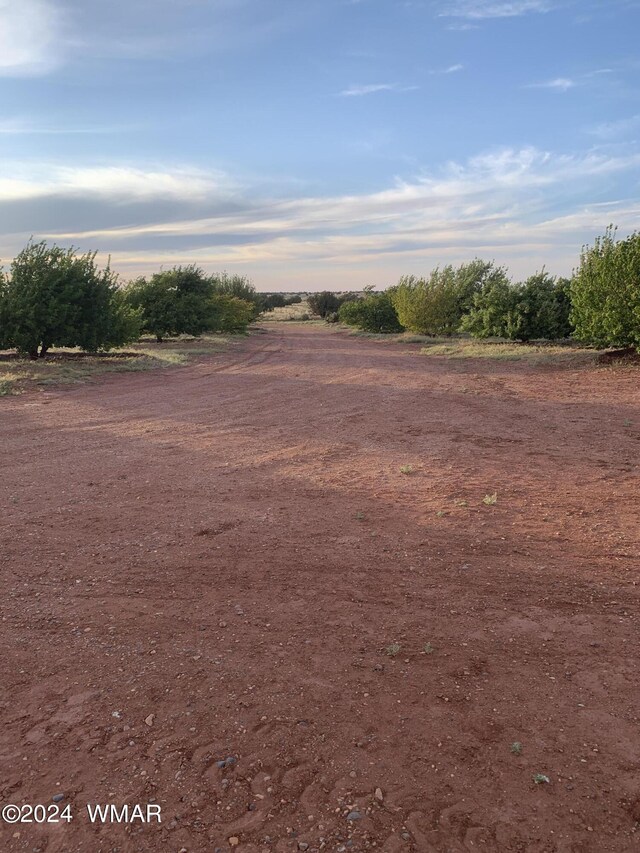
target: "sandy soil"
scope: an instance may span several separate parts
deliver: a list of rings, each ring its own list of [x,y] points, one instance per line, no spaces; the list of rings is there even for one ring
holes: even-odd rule
[[[522,364],[425,358],[415,346],[379,343],[326,328],[282,324],[254,334],[236,349],[188,368],[102,379],[97,385],[1,399],[2,662],[1,667],[0,786],[3,803],[49,803],[59,793],[74,812],[72,823],[0,825],[2,851],[109,853],[249,851],[514,851],[590,853],[640,850],[640,769],[638,643],[640,397],[637,367],[535,368]],[[90,824],[86,803],[161,804],[162,824]],[[498,492],[495,506],[482,498]]]

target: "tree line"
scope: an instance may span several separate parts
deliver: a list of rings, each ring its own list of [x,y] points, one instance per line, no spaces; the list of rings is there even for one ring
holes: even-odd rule
[[[405,330],[432,336],[465,333],[478,338],[498,337],[516,341],[574,339],[601,347],[640,347],[640,233],[635,232],[623,240],[618,240],[615,228],[609,227],[604,236],[596,238],[594,245],[582,247],[579,264],[571,278],[554,277],[543,269],[522,282],[511,282],[506,268],[478,259],[455,268],[450,265],[433,270],[428,277],[403,276],[397,284],[380,293],[366,291],[363,297],[342,302],[337,309],[337,318],[344,323],[371,332],[395,332]]]
[[[44,357],[51,347],[77,347],[88,352],[104,351],[136,340],[144,333],[154,335],[158,341],[181,334],[200,335],[206,332],[239,332],[246,329],[262,310],[262,299],[246,277],[225,273],[209,276],[195,265],[179,266],[137,279],[122,287],[108,264],[103,270],[97,266],[95,252],[80,254],[75,250],[31,242],[13,260],[8,276],[0,271],[0,349],[14,348],[33,358]]]

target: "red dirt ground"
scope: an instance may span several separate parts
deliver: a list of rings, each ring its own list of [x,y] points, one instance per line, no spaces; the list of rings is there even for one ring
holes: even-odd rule
[[[256,851],[505,851],[593,853],[640,850],[640,774],[638,629],[640,399],[637,367],[535,368],[521,363],[421,357],[416,346],[381,343],[325,328],[274,324],[213,359],[183,369],[110,377],[99,384],[0,400],[1,433],[3,634],[0,786],[3,803],[44,803],[63,792],[75,815],[72,823],[1,825],[2,851],[109,853]],[[162,825],[91,825],[85,804],[160,803]],[[384,652],[394,642],[402,647],[394,658]],[[497,505],[482,504],[495,491]]]

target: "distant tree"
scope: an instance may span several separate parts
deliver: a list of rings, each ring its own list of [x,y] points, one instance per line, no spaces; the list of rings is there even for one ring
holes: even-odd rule
[[[210,325],[212,287],[209,279],[202,270],[194,265],[184,267],[180,266],[152,275],[150,279],[140,278],[130,284],[126,290],[126,299],[129,305],[141,312],[143,330],[155,336],[159,343],[165,338],[182,334],[198,336],[209,329]]]
[[[3,288],[2,306],[4,343],[28,354],[33,358],[44,357],[52,346],[77,347],[90,352],[109,349],[138,337],[137,315],[126,306],[119,295],[116,276],[108,266],[100,271],[95,262],[96,252],[78,255],[73,248],[64,249],[57,246],[30,242],[13,261],[10,278]]]
[[[278,307],[285,307],[288,303],[287,299],[280,293],[273,293],[271,294],[266,294],[262,295],[262,310],[268,312],[272,311]]]
[[[393,333],[401,332],[403,328],[399,321],[389,293],[385,291],[378,294],[369,289],[363,298],[348,301],[342,304],[339,310],[338,315],[340,322],[367,331],[377,333]]]
[[[246,276],[237,275],[231,275],[225,272],[212,275],[210,280],[213,293],[223,295],[234,296],[252,304],[255,319],[263,309],[263,294],[257,293],[255,287]]]
[[[253,303],[235,296],[223,294],[214,294],[210,300],[211,319],[210,324],[210,330],[214,331],[234,333],[244,332],[255,317],[255,307]]]
[[[329,314],[337,312],[340,307],[342,299],[334,293],[329,291],[321,291],[323,292],[313,293],[309,296],[308,301],[309,307],[312,313],[318,315],[325,319]]]
[[[616,240],[616,229],[610,226],[603,237],[597,237],[592,247],[584,246],[580,258],[580,264],[571,281],[572,319],[575,325],[575,334],[578,339],[591,342],[600,347],[634,347],[640,350],[640,233],[635,232],[623,240]]]

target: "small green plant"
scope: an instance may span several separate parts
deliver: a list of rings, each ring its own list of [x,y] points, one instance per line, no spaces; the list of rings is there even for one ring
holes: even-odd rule
[[[392,643],[386,647],[385,651],[388,656],[393,657],[397,656],[401,650],[401,645],[397,643]]]
[[[483,505],[491,506],[496,504],[498,499],[498,494],[496,491],[492,495],[486,494],[482,501]]]
[[[365,520],[365,515],[363,512],[359,511],[355,514],[355,519],[360,521]]]
[[[533,780],[537,785],[542,784],[550,784],[551,780],[547,775],[538,773],[534,775]]]
[[[429,642],[428,642],[424,645],[423,649],[424,653],[428,655],[433,654],[435,650],[434,646]]]
[[[465,500],[454,500],[454,505],[460,507],[467,507],[469,503]]]
[[[412,465],[408,464],[404,464],[406,465],[402,465],[399,469],[399,472],[405,475],[409,475],[413,473],[414,470]]]
[[[523,750],[523,745],[519,742],[515,742],[513,743],[512,743],[510,748],[512,753],[515,755],[521,755]]]
[[[448,511],[444,510],[440,510],[436,512],[436,516],[439,518],[445,517],[449,514]]]

